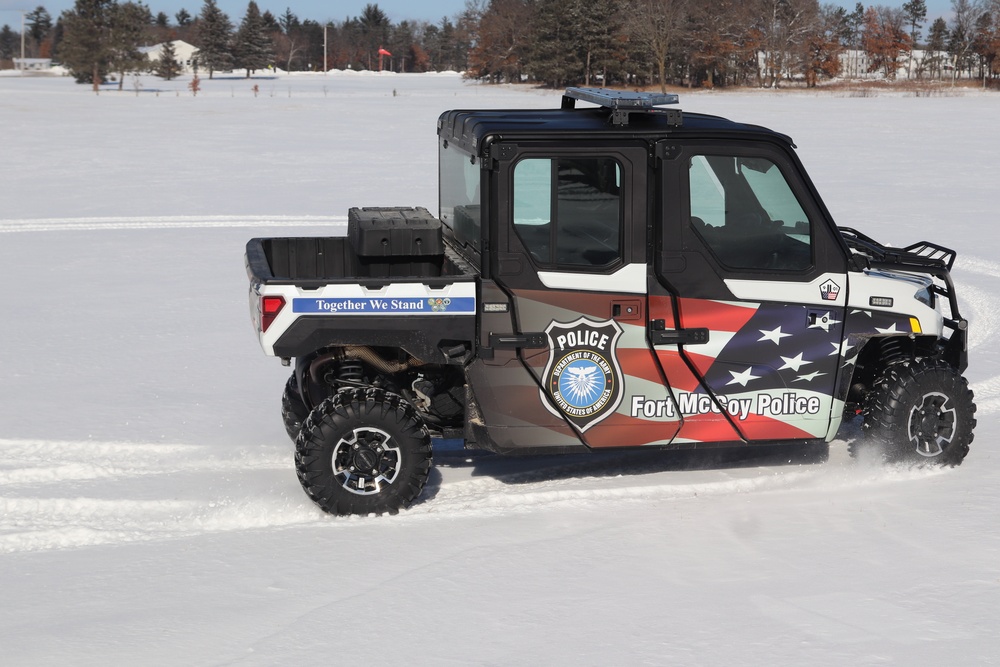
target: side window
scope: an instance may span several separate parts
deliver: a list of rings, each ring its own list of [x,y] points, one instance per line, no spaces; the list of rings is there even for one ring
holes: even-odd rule
[[[778,166],[768,158],[709,155],[697,155],[690,159],[689,167],[691,225],[723,265],[736,269],[801,271],[811,267],[813,238],[808,218]]]
[[[513,203],[514,229],[534,260],[540,265],[589,268],[608,266],[620,258],[622,253],[622,208],[621,204],[622,170],[617,160],[610,158],[580,157],[530,158],[519,161],[514,167],[513,182]]]

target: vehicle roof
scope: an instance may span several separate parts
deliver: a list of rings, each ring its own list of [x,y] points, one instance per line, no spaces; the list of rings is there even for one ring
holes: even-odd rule
[[[576,109],[466,110],[453,110],[445,112],[438,119],[438,133],[440,137],[454,143],[471,154],[480,155],[486,139],[500,137],[507,139],[530,138],[559,138],[614,139],[631,138],[654,139],[670,137],[685,138],[738,138],[776,141],[794,147],[790,137],[760,126],[735,122],[725,118],[704,114],[674,111],[672,116],[664,113],[660,110],[631,112],[626,125],[613,124],[609,109],[602,107],[585,107]],[[678,113],[683,119],[680,127],[671,121]]]

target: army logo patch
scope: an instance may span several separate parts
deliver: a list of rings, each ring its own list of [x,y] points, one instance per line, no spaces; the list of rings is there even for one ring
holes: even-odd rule
[[[615,411],[622,399],[622,372],[616,356],[616,345],[623,331],[615,321],[598,322],[582,317],[574,322],[566,323],[552,321],[546,330],[550,354],[543,376],[546,392],[558,411],[583,432],[606,418]]]

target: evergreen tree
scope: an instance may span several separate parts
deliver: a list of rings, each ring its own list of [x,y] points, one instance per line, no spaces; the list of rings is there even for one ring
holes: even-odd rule
[[[910,0],[902,5],[902,10],[907,22],[910,26],[910,36],[913,43],[916,44],[920,33],[920,29],[927,17],[927,6],[925,0]]]
[[[265,10],[261,15],[264,31],[269,34],[281,31],[281,26],[278,20],[269,10]]]
[[[119,73],[119,90],[123,89],[124,78],[127,73],[145,69],[149,63],[146,55],[138,49],[145,41],[146,32],[153,22],[150,10],[142,3],[129,2],[113,5],[111,12],[111,34],[109,64],[111,71]]]
[[[19,37],[6,23],[0,30],[0,61],[11,61],[19,51],[18,43]]]
[[[279,21],[282,30],[287,34],[300,27],[301,24],[298,18],[292,11],[290,8],[286,8],[286,11],[280,16]]]
[[[367,4],[363,10],[359,22],[362,40],[362,46],[366,52],[367,66],[369,70],[373,68],[372,61],[378,57],[378,49],[388,43],[391,23],[387,15],[375,4]]]
[[[913,55],[912,51],[917,45],[920,32],[920,28],[926,20],[927,12],[927,8],[925,0],[910,0],[902,5],[902,10],[905,18],[910,27],[910,42],[912,46],[909,53],[908,59],[907,70],[910,78],[912,78],[913,72]]]
[[[439,41],[442,65],[438,69],[461,71],[467,70],[468,64],[468,57],[473,45],[473,36],[476,31],[470,16],[471,11],[467,10],[458,16],[458,21],[453,23],[447,18],[442,18]],[[520,26],[527,33],[534,34],[533,26]]]
[[[208,70],[211,80],[215,71],[227,71],[233,68],[233,60],[231,44],[232,26],[227,15],[219,9],[215,0],[205,0],[197,26],[197,35],[196,39],[198,50],[195,54],[196,61],[199,66]]]
[[[943,17],[938,17],[932,24],[929,30],[928,36],[927,53],[925,56],[925,66],[930,70],[932,78],[941,78],[949,32],[946,21]]]
[[[245,69],[247,78],[256,70],[263,69],[272,64],[274,57],[274,51],[271,39],[267,32],[266,24],[255,1],[251,0],[248,4],[247,11],[233,40],[233,50],[234,64],[236,68]]]
[[[111,21],[115,0],[75,0],[74,9],[63,12],[61,19],[63,26],[63,37],[59,52],[60,57],[78,83],[91,83],[95,93],[109,71],[109,64],[111,53]]]
[[[43,49],[41,48],[44,41],[49,35],[53,27],[52,20],[50,15],[43,6],[37,6],[33,11],[29,12],[25,15],[25,21],[27,26],[26,37],[29,38],[32,46],[32,54],[39,57],[43,57]]]
[[[181,65],[176,57],[176,50],[172,41],[167,41],[162,44],[161,51],[158,59],[155,61],[154,68],[156,75],[166,80],[170,80],[177,77],[181,71]]]
[[[46,43],[49,47],[48,55],[53,57],[60,52],[59,50],[65,35],[65,27],[61,16],[57,18],[53,28],[49,36],[46,40]]]
[[[175,18],[179,27],[186,27],[192,23],[192,18],[186,9],[182,8],[175,14]]]
[[[847,75],[857,77],[860,73],[859,53],[862,49],[862,43],[865,21],[865,7],[859,2],[855,5],[855,10],[847,15],[847,19],[845,27],[845,35],[844,39],[846,47],[851,50]]]
[[[578,27],[564,20],[564,0],[538,0],[535,6],[535,12],[533,21],[534,39],[529,51],[527,69],[534,78],[554,88],[563,88],[566,83],[578,81],[582,78],[583,66],[578,56],[577,45],[579,41]]]
[[[297,33],[302,41],[302,60],[307,69],[314,71],[320,71],[324,62],[324,27],[315,21],[304,19]]]
[[[609,70],[613,70],[622,60],[621,46],[624,42],[622,17],[626,15],[626,6],[619,0],[574,0],[570,9],[578,24],[580,39],[579,43],[580,57],[583,67],[583,83],[589,87],[595,75],[601,75],[606,82]]]
[[[272,40],[274,44],[277,59],[285,65],[286,71],[293,71],[293,62],[306,48],[305,40],[303,36],[302,24],[289,7],[286,10],[278,19],[280,30],[272,32]]]

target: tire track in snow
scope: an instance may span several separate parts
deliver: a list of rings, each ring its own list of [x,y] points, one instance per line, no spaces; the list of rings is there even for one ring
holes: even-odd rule
[[[288,452],[280,449],[254,451],[229,449],[219,446],[80,441],[0,440],[0,553],[43,550],[181,538],[209,533],[299,524],[322,520],[305,496],[283,494],[286,481],[295,484]]]
[[[314,525],[343,531],[377,522],[449,520],[508,515],[573,508],[599,507],[604,512],[608,503],[673,502],[754,493],[835,491],[948,473],[939,469],[900,469],[861,465],[846,461],[802,467],[773,466],[689,471],[667,468],[656,458],[629,458],[603,463],[571,456],[556,464],[541,461],[514,474],[496,469],[493,458],[483,462],[483,476],[474,478],[445,464],[439,467],[440,478],[410,510],[393,517],[335,519],[323,514],[301,493],[292,469],[290,453],[284,446],[251,451],[208,445],[0,440],[0,554],[177,539],[223,532]]]
[[[225,458],[203,446],[174,444],[140,444],[116,442],[29,441],[0,439],[0,488],[7,488],[17,485],[27,485],[112,478],[120,479],[151,475],[205,470],[220,466]],[[239,465],[246,469],[272,469],[286,464],[285,456],[280,458],[244,453]]]
[[[29,219],[0,219],[0,233],[64,231],[93,231],[143,229],[216,228],[257,227],[346,226],[348,216],[315,216],[215,215],[211,216],[158,216],[112,217],[49,218]]]
[[[974,256],[961,258],[956,267],[956,273],[967,272],[998,282],[994,289],[966,283],[958,287],[960,302],[970,312],[965,315],[971,322],[968,341],[970,350],[1000,347],[1000,285],[1000,263]],[[1000,376],[994,376],[970,385],[976,396],[977,413],[980,417],[1000,412]]]
[[[541,507],[597,506],[611,502],[669,502],[747,494],[804,492],[834,493],[881,484],[910,481],[950,473],[948,469],[937,467],[888,466],[882,463],[862,463],[846,457],[846,442],[836,441],[831,445],[843,451],[843,460],[800,466],[776,466],[772,465],[687,471],[663,468],[654,462],[641,465],[609,466],[597,475],[588,474],[560,476],[557,467],[510,476],[484,477],[442,485],[433,491],[433,497],[414,506],[405,516],[414,519],[444,515],[449,517],[498,515],[536,511]],[[578,463],[565,465],[565,470],[570,471],[582,467]]]

